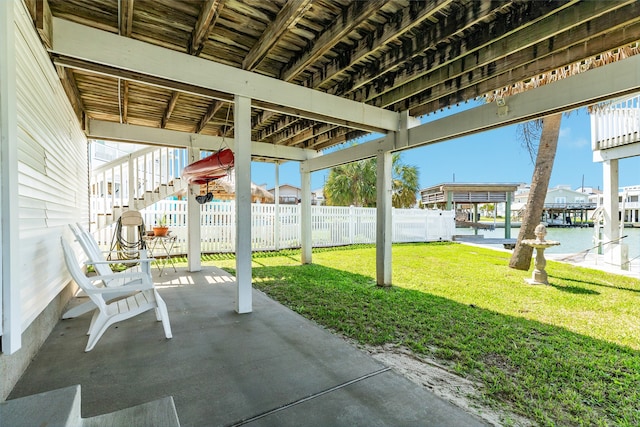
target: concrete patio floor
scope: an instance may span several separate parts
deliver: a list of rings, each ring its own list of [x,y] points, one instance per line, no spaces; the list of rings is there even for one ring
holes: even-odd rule
[[[235,282],[226,272],[214,267],[203,267],[202,272],[190,273],[181,268],[176,273],[169,267],[160,278],[154,267],[154,277],[160,293],[168,305],[173,333],[172,340],[165,340],[161,324],[151,311],[111,327],[90,353],[84,353],[91,314],[59,322],[10,395],[11,399],[81,383],[82,417],[88,417],[117,410],[168,396],[173,396],[181,426],[461,426],[484,425],[483,421],[452,405],[398,374],[339,337],[321,328],[257,291],[253,292],[253,313],[240,315],[234,312]]]

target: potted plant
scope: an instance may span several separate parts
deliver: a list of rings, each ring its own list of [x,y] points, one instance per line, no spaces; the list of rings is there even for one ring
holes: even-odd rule
[[[158,236],[162,237],[167,235],[169,229],[167,225],[167,216],[168,215],[164,214],[162,216],[156,219],[156,224],[153,228],[153,230],[154,236]]]

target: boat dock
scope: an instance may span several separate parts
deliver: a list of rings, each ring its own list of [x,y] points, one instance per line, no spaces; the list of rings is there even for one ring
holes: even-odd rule
[[[515,247],[517,239],[497,238],[486,238],[481,235],[456,235],[452,237],[454,241],[477,244],[480,245],[502,245],[506,249],[512,249]]]

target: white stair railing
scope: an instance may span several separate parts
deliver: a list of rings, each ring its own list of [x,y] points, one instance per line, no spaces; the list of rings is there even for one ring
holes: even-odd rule
[[[101,166],[92,171],[90,184],[91,216],[92,230],[103,228],[116,221],[123,211],[129,209],[140,210],[176,193],[187,186],[180,178],[180,174],[188,162],[185,150],[167,147],[149,147],[130,154]]]

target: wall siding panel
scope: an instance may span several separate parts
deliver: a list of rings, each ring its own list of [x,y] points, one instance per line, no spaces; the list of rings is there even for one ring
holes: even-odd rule
[[[65,286],[69,280],[63,261],[59,239],[60,235],[67,232],[66,224],[88,220],[87,141],[69,104],[55,70],[37,35],[30,18],[20,1],[16,3],[17,104],[18,128],[18,173],[19,191],[17,195],[19,210],[20,256],[20,272],[23,331],[34,320]]]

